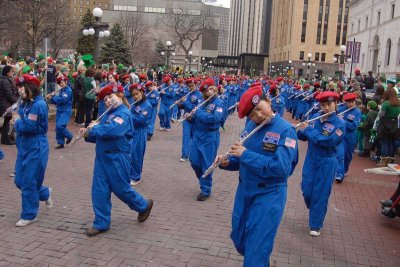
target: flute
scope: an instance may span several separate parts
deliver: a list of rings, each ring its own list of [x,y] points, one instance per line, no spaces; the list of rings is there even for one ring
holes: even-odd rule
[[[270,99],[270,103],[271,102],[279,96],[281,95],[279,94],[276,95],[276,96]]]
[[[133,102],[133,103],[129,105],[129,109],[131,109],[131,107],[143,99],[139,99],[141,100],[137,100]],[[147,98],[151,93],[153,91],[151,91],[146,94],[145,95]]]
[[[70,148],[73,145],[88,133],[90,132],[91,128],[86,128],[86,131],[81,132],[76,138],[74,138],[70,144]],[[100,122],[103,117],[112,109],[115,108],[115,107],[117,103],[115,102],[103,112],[95,121],[96,122]]]
[[[193,115],[198,109],[212,99],[217,93],[216,91],[215,93],[214,93],[207,99],[203,102],[198,105],[194,108],[193,108],[191,112],[182,119],[177,125],[177,126],[179,125],[189,117]]]
[[[305,113],[304,117],[307,117],[311,112],[319,103],[320,102],[318,102],[314,104],[312,108],[308,110],[306,114]]]
[[[264,121],[250,132],[247,136],[240,140],[240,143],[241,145],[259,130],[268,123],[275,117],[275,114],[273,114],[273,115],[264,120]],[[228,151],[221,159],[216,162],[213,163],[204,173],[204,174],[200,177],[204,179],[214,170],[225,160],[230,156],[230,153]]]
[[[12,114],[18,107],[18,100],[17,102],[13,104],[13,105],[6,109],[6,110],[2,116],[3,119],[6,115],[7,115],[11,113]]]
[[[178,100],[177,101],[178,103],[182,101],[184,99],[188,97],[190,93],[192,93],[190,90],[186,95],[182,97]],[[178,104],[176,102],[172,104],[169,108],[170,109],[171,109],[176,105]]]
[[[297,128],[303,124],[312,122],[319,119],[323,118],[330,115],[337,112],[335,111],[337,110],[333,111],[332,111],[321,115],[312,119],[302,122],[299,123],[295,125],[292,126],[295,128]]]
[[[9,127],[8,136],[14,136],[15,130],[15,121],[11,120],[10,123]],[[22,99],[20,96],[18,100],[15,104],[16,104],[15,108],[12,112],[13,115],[16,111],[17,113],[20,106],[20,102],[22,101]]]

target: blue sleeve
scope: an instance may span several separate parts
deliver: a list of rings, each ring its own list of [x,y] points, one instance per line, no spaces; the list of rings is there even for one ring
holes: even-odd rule
[[[240,164],[247,166],[263,177],[288,177],[292,174],[294,169],[297,164],[298,160],[298,143],[295,130],[292,128],[288,128],[290,129],[285,130],[280,139],[276,150],[271,156],[255,152],[248,149],[245,150],[240,158]]]
[[[134,125],[142,125],[140,126],[146,125],[149,119],[149,114],[151,114],[151,108],[150,108],[146,106],[145,108],[140,111],[140,113],[132,115],[133,119]],[[134,110],[134,107],[133,108]]]
[[[195,116],[195,118],[207,124],[211,124],[216,123],[221,121],[223,117],[223,108],[221,103],[217,104],[219,105],[216,105],[213,112],[208,112],[204,109],[200,109],[196,111]]]
[[[298,130],[297,132],[297,136],[299,140],[306,141],[308,140],[306,136],[305,136],[301,130]]]
[[[89,134],[89,139],[93,137],[95,138],[106,139],[111,139],[124,136],[128,130],[127,124],[130,123],[130,117],[127,116],[123,114],[116,114],[116,118],[115,116],[111,121],[112,122],[101,124],[95,125],[92,129]]]
[[[356,130],[360,122],[361,115],[362,114],[358,112],[355,114],[355,118],[352,120],[350,120],[346,119],[346,131],[347,131],[351,132]]]
[[[68,90],[64,92],[60,92],[60,94],[55,96],[51,98],[51,102],[57,105],[63,104],[68,102],[69,100],[72,96],[72,91]],[[63,95],[66,94],[66,96]]]
[[[45,119],[44,116],[43,112],[39,104],[35,105],[33,105],[27,117],[26,118],[23,116],[15,122],[15,129],[17,133],[24,134],[38,134],[43,133],[43,131],[40,126],[40,124],[41,120]]]
[[[219,166],[220,169],[231,171],[238,171],[240,166],[240,162],[239,158],[232,156],[231,156],[227,159],[229,160],[229,164],[226,168]]]
[[[308,139],[308,141],[322,147],[332,147],[337,145],[343,139],[344,135],[345,127],[342,123],[339,127],[335,127],[331,134],[327,136],[323,134],[314,128],[310,126],[306,127],[303,131],[303,133]]]

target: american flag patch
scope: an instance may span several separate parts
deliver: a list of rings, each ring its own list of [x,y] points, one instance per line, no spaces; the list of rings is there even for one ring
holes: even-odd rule
[[[338,127],[335,132],[339,137],[343,134],[343,133]]]
[[[114,121],[119,124],[121,125],[124,121],[122,118],[118,117],[114,118]]]
[[[28,118],[28,119],[33,121],[37,121],[38,116],[35,114],[29,113]]]
[[[142,113],[144,116],[147,116],[148,112],[145,110],[143,110]]]
[[[216,112],[218,112],[222,113],[223,111],[223,109],[219,107],[216,109]]]
[[[291,148],[295,149],[296,145],[296,140],[286,137],[285,142],[285,146]]]

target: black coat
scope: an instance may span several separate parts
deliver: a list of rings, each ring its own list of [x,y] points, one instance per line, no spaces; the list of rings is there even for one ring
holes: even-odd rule
[[[18,95],[14,84],[12,79],[5,76],[0,76],[0,115],[3,115],[7,108],[9,108],[12,104],[16,102],[18,98]]]

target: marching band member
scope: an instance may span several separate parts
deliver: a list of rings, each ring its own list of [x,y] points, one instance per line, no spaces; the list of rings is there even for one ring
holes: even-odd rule
[[[202,96],[200,92],[196,90],[196,81],[194,78],[190,78],[185,81],[189,88],[190,94],[183,100],[183,105],[185,114],[191,112],[202,100]],[[193,136],[192,121],[185,120],[182,124],[182,145],[180,162],[184,162],[188,160],[190,152],[192,141]]]
[[[336,112],[310,124],[306,121],[301,124],[297,133],[298,138],[304,141],[308,141],[308,148],[303,168],[301,186],[305,203],[309,211],[309,224],[311,236],[319,236],[327,210],[328,202],[334,180],[337,167],[336,151],[339,144],[343,139],[345,131],[345,125],[342,119],[336,116]],[[319,94],[316,99],[320,104],[322,113],[315,114],[314,117],[331,112],[335,112],[339,97],[337,93],[326,91]]]
[[[130,80],[130,76],[128,73],[126,76],[125,74],[122,78],[123,81],[122,86],[124,90],[124,94],[126,99],[128,100],[129,104],[132,104],[134,101],[131,95],[129,88],[131,85]]]
[[[134,99],[134,103],[131,107],[131,111],[133,119],[134,133],[131,153],[132,161],[132,165],[130,173],[131,185],[136,185],[141,182],[141,178],[146,147],[147,131],[147,127],[151,118],[152,108],[151,104],[148,102],[144,93],[144,88],[139,84],[132,84],[129,89],[133,99]]]
[[[54,149],[64,149],[65,140],[66,138],[66,144],[69,144],[72,140],[73,136],[67,128],[70,119],[72,114],[72,106],[73,96],[72,89],[68,85],[68,78],[64,76],[59,76],[56,80],[57,84],[62,88],[56,96],[54,92],[48,95],[51,103],[56,105],[57,109],[56,114],[56,129],[55,127],[56,135],[57,147]]]
[[[19,112],[12,115],[11,125],[14,125],[17,136],[17,147],[18,151],[15,166],[15,185],[21,190],[22,202],[22,208],[21,217],[15,226],[24,227],[36,221],[39,208],[39,201],[45,201],[47,208],[51,208],[53,204],[51,196],[52,192],[51,188],[43,186],[43,182],[49,154],[49,145],[47,136],[48,126],[48,108],[46,103],[41,95],[39,78],[25,74],[17,80],[18,91],[22,99],[22,103]]]
[[[269,121],[242,144],[238,142],[233,145],[229,152],[231,156],[225,159],[223,155],[217,156],[215,162],[222,160],[220,168],[232,171],[239,171],[239,180],[232,217],[232,229],[231,238],[238,252],[244,256],[244,266],[270,266],[269,260],[273,247],[275,237],[285,208],[287,193],[287,179],[293,172],[298,161],[298,147],[296,133],[292,126],[277,114],[273,113],[270,101],[263,92],[261,86],[251,88],[243,94],[239,104],[238,117],[242,118],[246,116],[252,120],[246,126],[240,138],[244,138],[259,125],[267,120]]]
[[[343,140],[338,147],[337,156],[338,166],[335,179],[337,183],[342,183],[349,169],[349,166],[351,162],[353,155],[354,149],[357,142],[357,131],[356,131],[361,119],[361,113],[358,108],[354,108],[343,114],[343,118],[345,123],[345,132]],[[356,99],[358,98],[357,94],[353,93],[346,93],[343,97],[343,101],[347,104],[342,106],[338,110],[339,113],[345,110],[356,106]]]
[[[162,81],[164,83],[161,88],[160,94],[161,100],[160,108],[158,113],[160,121],[160,130],[163,131],[169,131],[171,128],[171,122],[172,112],[169,108],[174,102],[176,92],[175,91],[173,83],[171,77],[167,76],[165,76]]]
[[[156,84],[151,81],[146,81],[145,86],[147,89],[147,94],[146,98],[147,98],[152,107],[150,118],[147,129],[147,141],[150,141],[154,133],[154,130],[157,113],[157,109],[160,97],[159,93],[156,89]]]
[[[185,84],[185,80],[182,78],[178,78],[177,80],[178,86],[177,84],[176,95],[176,100],[178,100],[180,99],[188,93],[189,91]],[[182,111],[185,108],[181,105],[183,104],[179,102],[173,109],[173,119],[180,120]]]
[[[201,176],[213,162],[216,156],[220,141],[220,135],[219,130],[221,121],[223,118],[223,103],[217,97],[213,96],[213,98],[209,100],[207,104],[199,108],[194,108],[193,114],[192,118],[189,118],[193,124],[193,141],[191,146],[189,158],[193,169],[199,181],[201,191],[197,198],[198,201],[205,201],[210,197],[212,184],[212,173],[204,179]],[[200,85],[199,90],[203,95],[205,101],[210,98],[213,94],[217,93],[217,87],[214,86],[214,81],[211,79],[206,79]]]
[[[81,132],[86,132],[86,141],[96,143],[96,153],[93,180],[92,189],[92,201],[95,218],[92,226],[85,233],[90,237],[109,230],[111,222],[111,191],[131,209],[139,213],[137,218],[139,222],[144,222],[150,214],[153,204],[153,200],[149,199],[147,200],[130,186],[130,181],[129,176],[132,163],[131,154],[132,143],[134,135],[134,127],[131,113],[127,107],[128,103],[124,96],[124,92],[122,86],[118,85],[109,85],[99,92],[99,99],[104,100],[107,107],[114,105],[117,106],[110,110],[108,114],[102,118],[100,122],[93,121],[86,129],[82,127]]]
[[[272,108],[274,112],[279,114],[282,118],[283,117],[285,106],[285,104],[284,99],[282,95],[279,95],[280,93],[276,85],[275,84],[271,84],[269,90],[271,100],[273,98],[272,103],[271,101]]]

